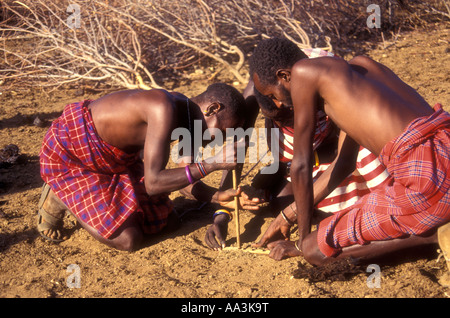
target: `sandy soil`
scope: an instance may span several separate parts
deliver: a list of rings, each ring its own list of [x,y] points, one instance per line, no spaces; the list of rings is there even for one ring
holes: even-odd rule
[[[380,263],[381,275],[380,288],[370,288],[366,283],[372,271],[366,272],[367,266],[358,267],[344,264],[340,271],[335,268],[316,269],[309,265],[300,257],[277,262],[264,255],[257,255],[240,251],[215,252],[207,248],[203,239],[215,208],[210,205],[184,215],[182,228],[173,233],[149,239],[145,247],[133,253],[123,252],[111,249],[94,240],[68,216],[66,224],[73,232],[68,240],[58,245],[43,241],[35,230],[35,217],[42,184],[39,174],[39,149],[49,122],[57,117],[67,103],[87,98],[95,98],[104,93],[80,89],[46,93],[38,88],[26,92],[18,87],[14,90],[0,91],[0,149],[9,144],[17,144],[21,155],[14,165],[0,167],[0,298],[25,297],[98,297],[219,298],[285,298],[402,297],[445,298],[450,296],[450,290],[437,282],[446,269],[443,259],[438,259],[437,246],[393,256],[389,261]],[[440,27],[401,35],[398,39],[368,53],[372,57],[392,68],[403,79],[422,94],[430,104],[441,103],[450,111],[449,76],[449,59],[450,45],[449,29]],[[256,214],[241,211],[241,237],[244,247],[255,241],[273,220],[272,211],[263,210]],[[199,79],[182,87],[167,87],[192,96],[203,90],[208,83]],[[74,272],[66,271],[71,264],[79,265],[80,272],[80,288],[68,288],[67,281]],[[178,211],[198,207],[198,203],[187,200],[176,193],[172,193]],[[234,223],[230,223],[227,245],[235,244]],[[206,179],[209,184],[218,185],[218,174],[213,174]],[[248,186],[254,173],[252,172],[241,184]],[[37,125],[33,122],[38,115],[44,125]],[[249,165],[244,168],[244,173],[249,169]]]

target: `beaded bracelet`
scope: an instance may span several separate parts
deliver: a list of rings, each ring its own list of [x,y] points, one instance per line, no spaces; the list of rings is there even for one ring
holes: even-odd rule
[[[229,223],[233,218],[233,217],[232,213],[228,211],[223,209],[220,209],[216,211],[213,215],[213,220],[217,215],[224,214],[225,214],[229,216]]]
[[[203,163],[199,162],[200,163],[195,163],[196,166],[202,178],[206,176],[207,174],[207,172],[205,168],[204,167]]]
[[[190,165],[186,165],[185,168],[185,172],[187,177],[190,184],[193,184],[195,182],[190,171],[189,166]]]
[[[203,179],[204,176],[200,168],[198,163],[195,163],[195,165],[200,174],[200,175]]]
[[[197,163],[197,164],[199,168],[202,172],[203,177],[205,177],[208,173],[205,168],[202,162],[201,162]]]
[[[294,214],[297,219],[297,215],[296,210],[293,209],[292,204],[288,206],[292,209],[291,210]]]

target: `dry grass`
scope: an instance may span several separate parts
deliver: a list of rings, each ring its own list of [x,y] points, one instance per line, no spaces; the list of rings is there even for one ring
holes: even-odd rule
[[[207,65],[211,69],[207,79],[212,80],[221,72],[226,71],[241,83],[247,82],[246,62],[255,44],[261,39],[273,36],[285,36],[302,47],[319,47],[342,54],[363,49],[365,41],[383,40],[407,28],[435,21],[449,21],[450,8],[445,0],[410,1],[380,0],[382,23],[381,29],[369,29],[366,24],[368,14],[366,9],[372,0],[298,0],[184,0],[176,1],[154,0],[113,0],[109,1],[87,0],[60,0],[56,1],[34,0],[11,1],[7,0],[0,4],[0,80],[2,84],[54,87],[81,81],[97,85],[105,84],[116,87],[148,89],[159,86],[163,79],[188,77],[194,68]]]

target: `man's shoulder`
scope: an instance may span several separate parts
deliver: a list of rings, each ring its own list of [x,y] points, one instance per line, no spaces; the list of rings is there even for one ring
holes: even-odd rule
[[[133,105],[137,105],[142,103],[146,104],[150,103],[157,104],[163,104],[169,102],[170,97],[168,93],[161,89],[153,89],[149,90],[137,89],[131,89],[127,90],[123,90],[114,92],[106,95],[94,101],[97,104],[106,104],[113,105],[117,104],[122,106]]]
[[[159,105],[163,106],[171,103],[170,94],[166,91],[162,89],[153,89],[149,90],[139,90],[135,91],[128,96],[131,102],[138,103],[142,103],[145,105],[151,104],[154,105]]]
[[[126,104],[131,108],[143,113],[144,114],[151,115],[156,113],[164,116],[171,113],[173,110],[173,101],[169,93],[164,90],[158,89],[154,89],[150,90],[141,90],[127,96]]]
[[[294,81],[301,83],[302,86],[308,83],[312,84],[313,83],[319,84],[324,82],[328,83],[327,79],[334,81],[339,74],[343,74],[348,71],[350,67],[348,63],[344,60],[340,58],[336,57],[328,57],[320,57],[312,59],[304,59],[299,61],[293,66],[291,71]]]
[[[347,61],[339,57],[335,56],[320,56],[320,57],[304,59],[300,60],[294,64],[293,68],[298,70],[305,69],[318,69],[333,68],[347,66],[349,65]]]

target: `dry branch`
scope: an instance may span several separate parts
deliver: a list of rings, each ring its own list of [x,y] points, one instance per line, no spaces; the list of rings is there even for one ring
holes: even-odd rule
[[[225,71],[243,84],[249,79],[244,66],[258,40],[274,36],[283,36],[295,42],[300,48],[317,47],[340,54],[354,50],[360,52],[364,46],[362,41],[380,39],[385,34],[393,34],[412,25],[443,18],[448,19],[450,11],[447,0],[425,0],[412,3],[398,0],[381,0],[377,2],[382,9],[383,21],[381,30],[369,30],[366,26],[367,13],[366,8],[373,0],[180,0],[176,1],[158,0],[53,0],[2,0],[0,10],[0,82],[12,85],[35,85],[59,87],[60,85],[82,81],[108,84],[115,87],[148,89],[162,86],[157,83],[164,78],[188,77],[195,67],[208,67],[212,71],[204,77],[211,80],[221,72]],[[76,5],[80,9],[79,24],[73,27]]]
[[[16,1],[5,2],[4,7],[20,22],[15,25],[2,24],[0,30],[4,44],[0,49],[4,56],[5,67],[0,70],[0,76],[4,79],[19,79],[25,74],[27,79],[39,82],[41,86],[57,86],[81,80],[109,82],[113,85],[128,88],[142,88],[159,87],[153,78],[152,73],[142,63],[142,51],[138,36],[131,25],[125,20],[119,17],[109,18],[111,13],[105,10],[99,11],[100,7],[96,1],[71,1],[71,5],[78,5],[91,13],[80,18],[80,25],[75,27],[71,24],[70,15],[65,10],[69,5],[65,3],[58,3],[39,0],[22,2]],[[15,42],[19,37],[30,37],[32,41],[24,43],[20,50],[16,49]],[[144,76],[150,84],[144,83]]]
[[[214,0],[190,0],[176,1],[148,0],[84,1],[76,0],[66,1],[25,0],[21,1],[5,1],[4,8],[10,18],[0,24],[1,39],[4,45],[0,47],[0,52],[4,57],[4,66],[0,71],[1,80],[38,82],[43,86],[56,86],[81,80],[90,81],[101,81],[110,85],[128,88],[144,88],[159,87],[152,75],[158,70],[170,70],[179,75],[181,70],[190,68],[195,61],[203,60],[214,65],[219,70],[226,70],[241,82],[246,82],[248,76],[242,69],[246,61],[246,55],[250,50],[249,41],[256,42],[258,38],[271,36],[269,30],[261,31],[268,24],[303,47],[309,46],[308,36],[293,15],[293,1],[279,1],[275,4],[267,0],[224,1]],[[71,11],[67,12],[69,6],[78,5],[80,9],[80,25],[72,29],[69,20]],[[20,51],[14,48],[15,40],[29,39]]]

